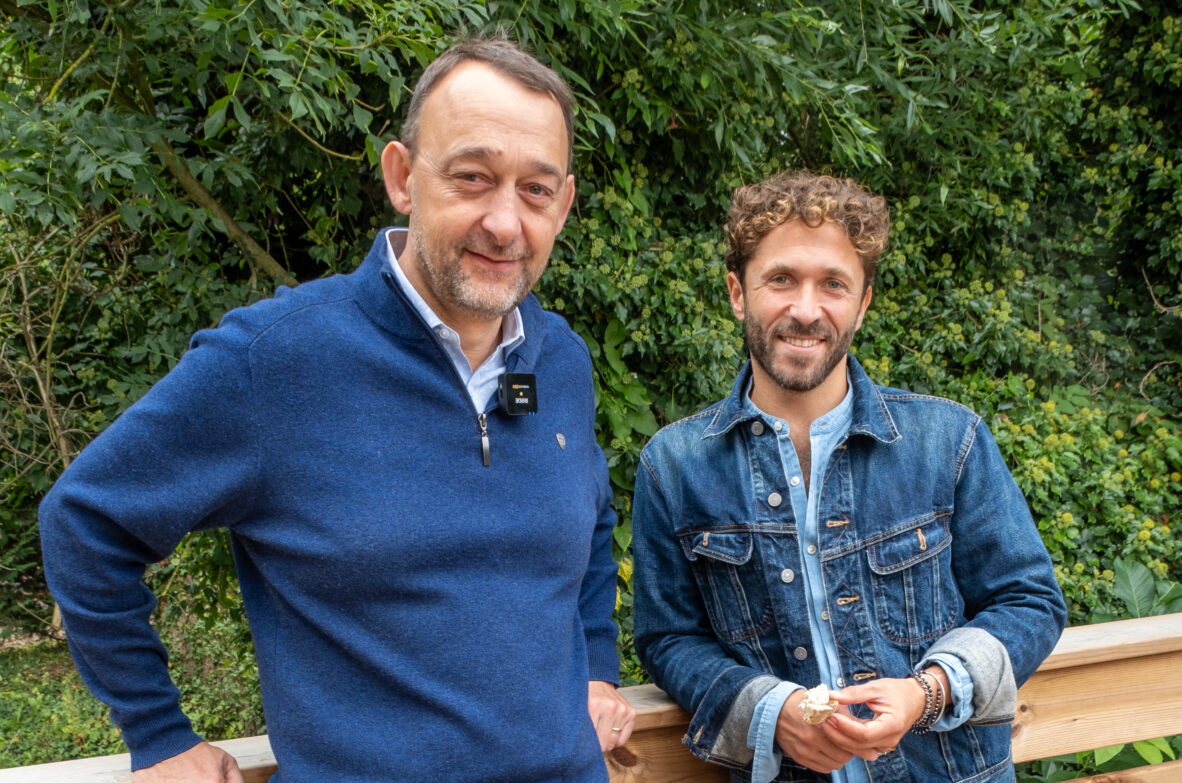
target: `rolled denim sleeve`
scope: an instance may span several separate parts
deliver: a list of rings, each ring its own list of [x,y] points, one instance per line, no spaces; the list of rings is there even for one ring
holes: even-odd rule
[[[1023,684],[1052,650],[1066,621],[1066,606],[1049,557],[1027,505],[986,425],[979,420],[966,436],[957,466],[952,565],[963,600],[967,624],[953,632],[965,637],[975,629],[997,641],[1003,657],[992,647],[981,661],[983,672],[988,658],[994,661],[992,681],[975,670],[974,658],[958,655],[974,680],[974,722],[1004,720],[1012,718],[1013,701],[1004,696]],[[970,651],[976,645],[956,645]],[[940,641],[951,643],[951,634]]]
[[[940,718],[932,727],[934,731],[948,731],[961,725],[973,715],[973,680],[959,659],[952,655],[940,653],[934,654],[929,653],[916,669],[921,671],[931,664],[937,664],[943,669],[949,681],[950,692],[947,696],[949,705]]]
[[[700,758],[736,768],[748,765],[753,755],[747,745],[747,726],[757,700],[779,680],[737,662],[719,645],[687,560],[674,533],[674,518],[654,467],[643,453],[633,496],[633,516],[635,645],[641,662],[657,684],[679,704],[694,713],[684,743]],[[757,680],[764,681],[763,692],[747,689]]]

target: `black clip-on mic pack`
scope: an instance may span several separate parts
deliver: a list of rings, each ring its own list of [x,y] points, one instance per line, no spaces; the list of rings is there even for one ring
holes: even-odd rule
[[[499,409],[505,414],[515,416],[536,414],[538,409],[536,378],[534,374],[522,373],[503,373],[499,379],[498,393]]]

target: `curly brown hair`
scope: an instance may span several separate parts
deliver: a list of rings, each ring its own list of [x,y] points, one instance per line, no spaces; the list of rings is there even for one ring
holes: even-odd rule
[[[886,249],[889,231],[889,214],[884,197],[869,193],[854,180],[815,174],[806,170],[786,170],[760,183],[736,188],[728,214],[726,262],[728,270],[735,273],[742,284],[745,266],[765,236],[779,225],[797,219],[814,228],[826,222],[835,222],[843,227],[862,262],[866,287],[873,283],[879,257]]]

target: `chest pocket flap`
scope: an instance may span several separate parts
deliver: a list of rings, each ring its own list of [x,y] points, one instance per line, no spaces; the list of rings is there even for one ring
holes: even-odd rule
[[[891,574],[911,567],[938,554],[951,545],[952,537],[948,525],[948,514],[922,517],[904,529],[872,545],[869,550],[869,564],[874,572],[880,574]]]
[[[701,557],[733,565],[742,565],[750,560],[753,550],[753,538],[749,532],[720,532],[708,531],[687,532],[681,536],[681,544],[688,560],[694,561]]]

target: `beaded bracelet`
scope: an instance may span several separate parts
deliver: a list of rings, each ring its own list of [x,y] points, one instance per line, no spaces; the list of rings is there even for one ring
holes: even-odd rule
[[[947,699],[944,687],[937,676],[932,675],[935,682],[937,691],[936,708],[936,715],[932,723],[934,725],[942,718],[947,706]]]
[[[911,728],[911,732],[922,735],[929,732],[942,712],[942,704],[939,712],[935,709],[936,703],[936,695],[932,688],[924,677],[922,673],[913,671],[909,675],[916,680],[924,690],[925,698],[924,712]],[[940,682],[936,680],[938,688]]]

